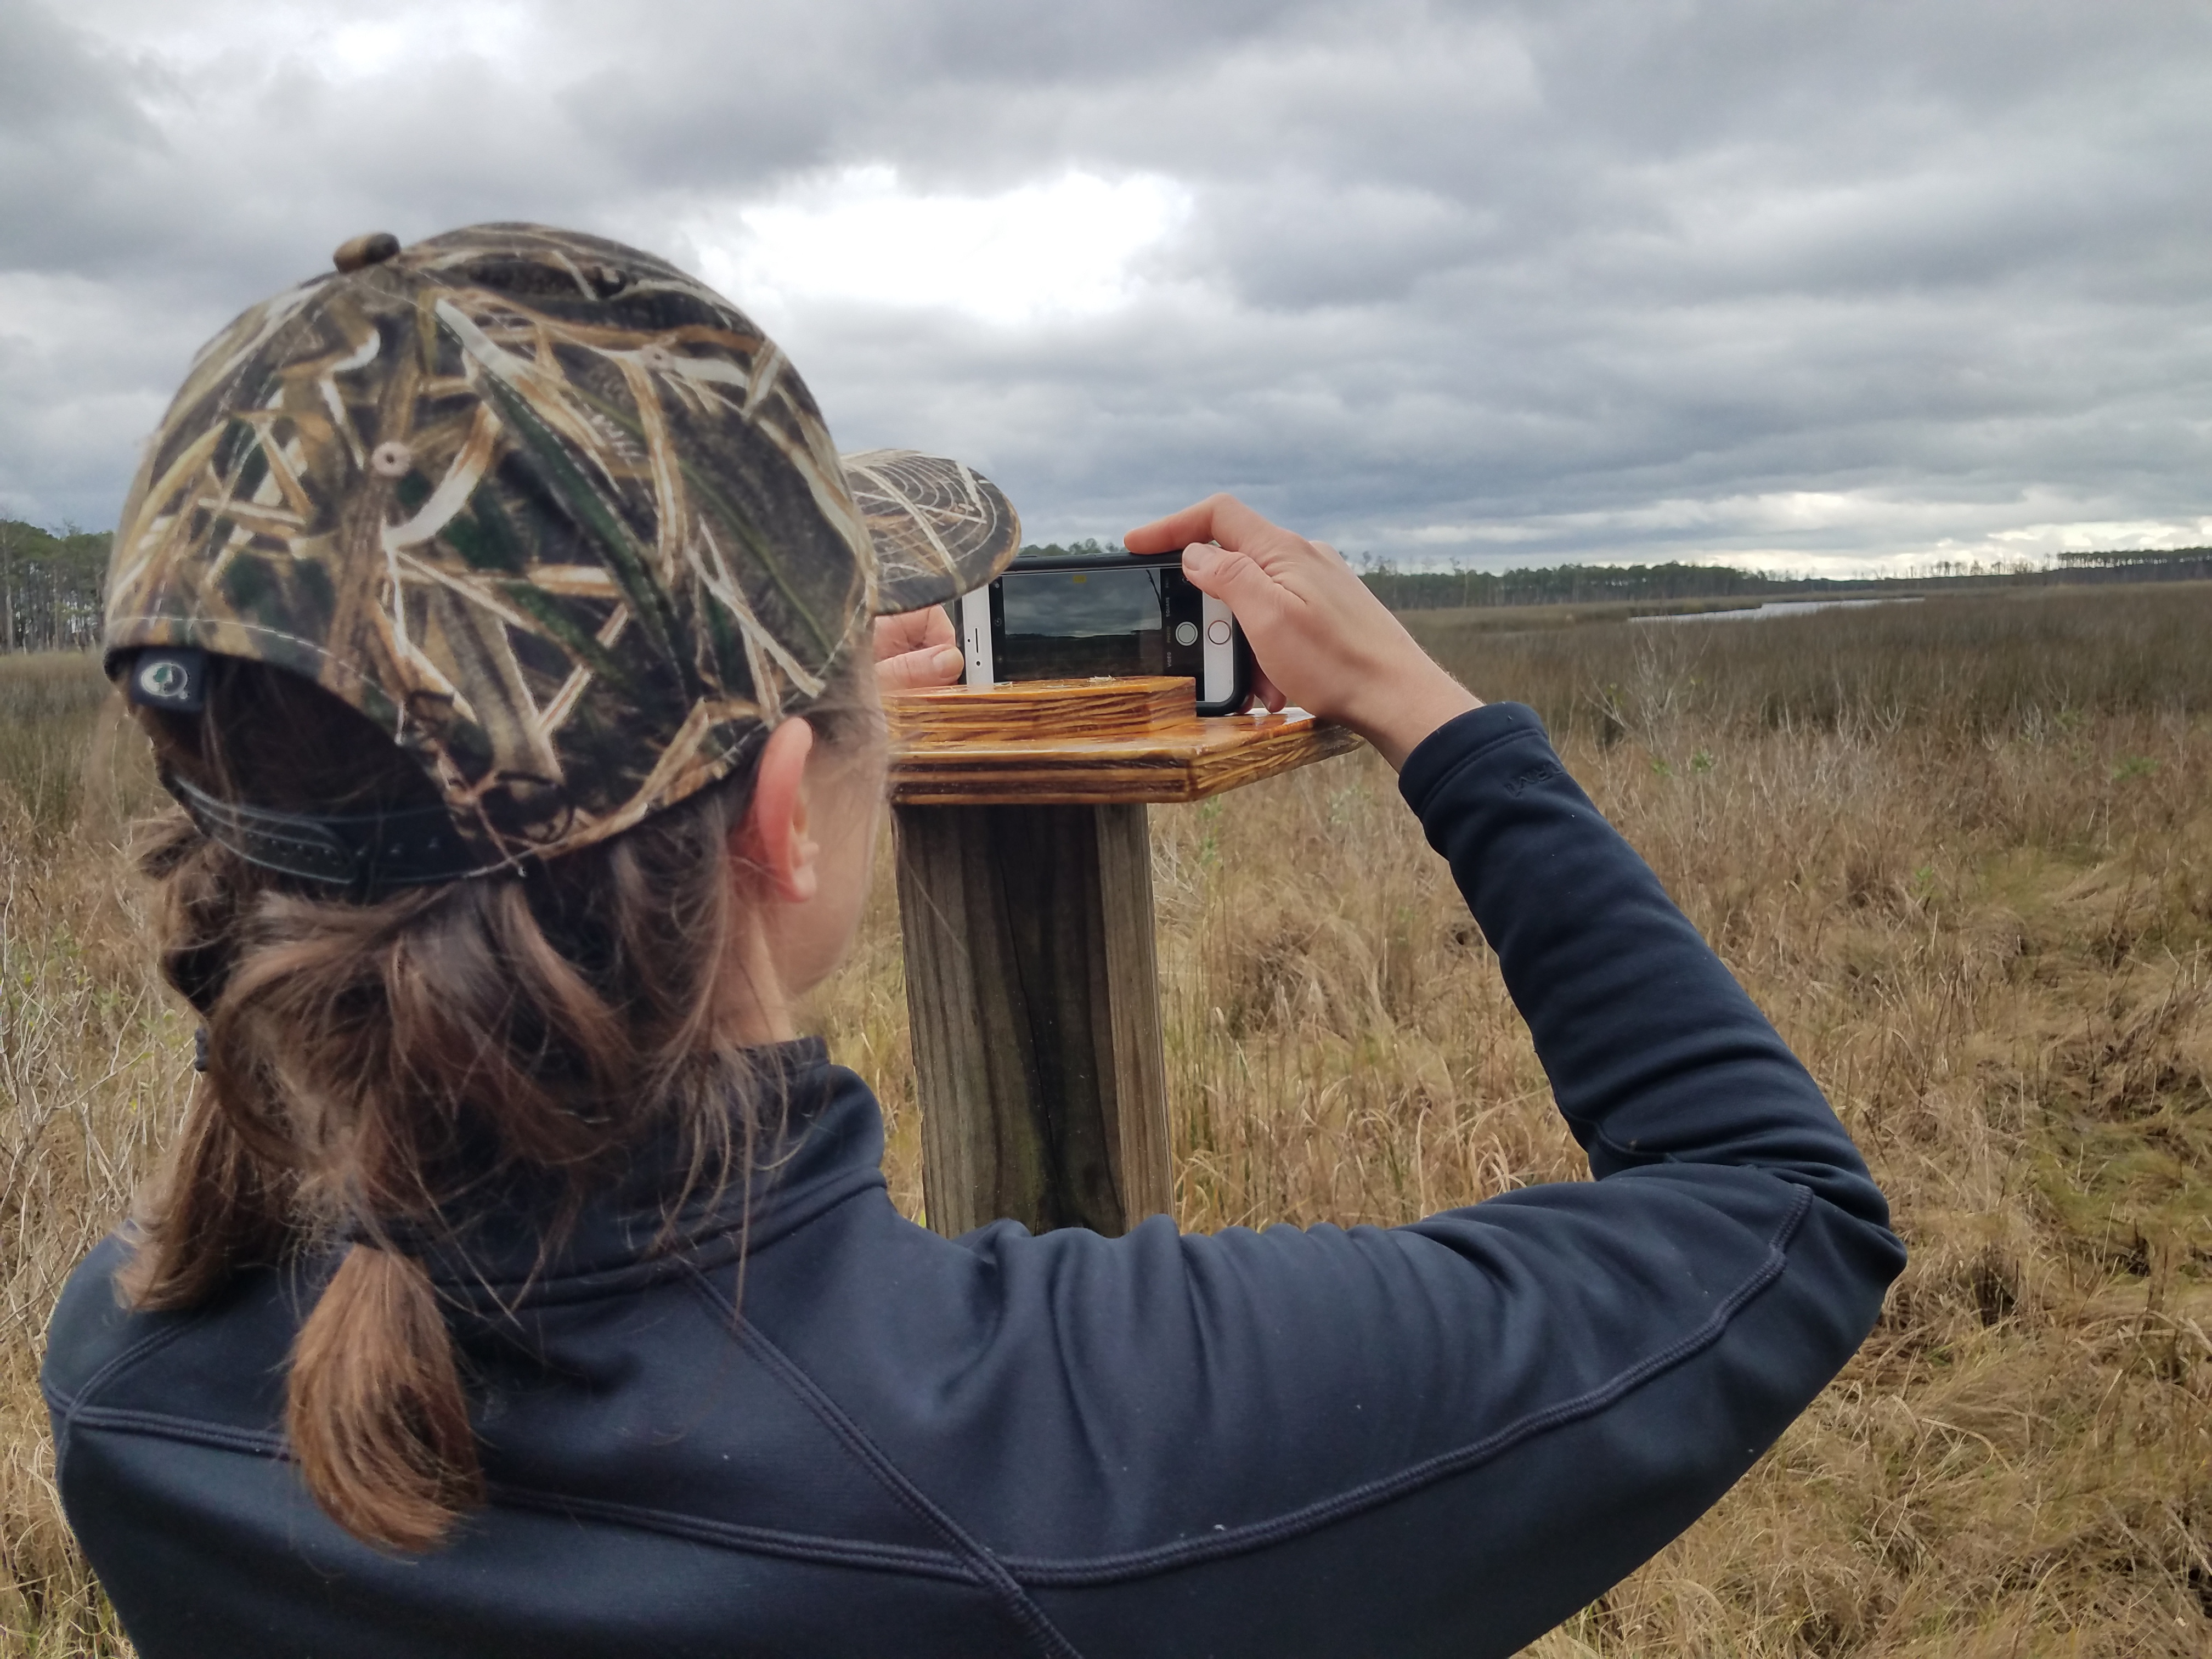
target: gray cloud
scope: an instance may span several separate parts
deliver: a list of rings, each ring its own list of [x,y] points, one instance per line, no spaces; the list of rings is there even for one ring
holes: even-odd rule
[[[163,0],[0,1],[0,510],[98,524],[113,515],[136,445],[196,342],[244,304],[320,267],[338,240],[373,227],[411,237],[484,217],[568,222],[711,264],[721,231],[766,202],[814,202],[851,167],[890,166],[907,192],[975,198],[1084,174],[1172,181],[1188,214],[1130,263],[1122,304],[1010,319],[795,291],[766,307],[845,442],[933,445],[969,456],[1007,486],[1036,536],[1107,533],[1210,488],[1228,487],[1343,544],[1412,560],[1702,556],[1839,560],[2212,536],[2212,234],[2201,210],[2212,143],[2212,13],[2075,3],[1571,0],[1543,6],[1139,1],[1109,9],[819,0],[732,8],[670,0],[608,32],[604,7],[466,0],[382,9]],[[1054,257],[1114,265],[1078,227]]]

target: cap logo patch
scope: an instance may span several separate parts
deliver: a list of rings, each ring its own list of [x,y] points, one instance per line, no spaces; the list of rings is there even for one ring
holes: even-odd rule
[[[130,681],[132,702],[178,713],[198,713],[203,708],[204,682],[204,653],[196,649],[152,649],[140,653]]]

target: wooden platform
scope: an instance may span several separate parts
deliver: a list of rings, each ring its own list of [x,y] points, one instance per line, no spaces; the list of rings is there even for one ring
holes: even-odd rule
[[[1356,748],[1361,740],[1349,731],[1303,713],[1203,718],[1195,714],[1194,683],[1185,678],[1030,682],[990,688],[953,687],[891,695],[884,699],[891,734],[890,791],[899,805],[1183,803],[1194,801]]]

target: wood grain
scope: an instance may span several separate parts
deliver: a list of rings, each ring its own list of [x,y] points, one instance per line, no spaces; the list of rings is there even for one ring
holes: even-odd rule
[[[1148,829],[1142,805],[896,808],[894,812],[911,1033],[922,1113],[925,1201],[929,1225],[950,1237],[1003,1216],[1038,1231],[1074,1224],[1117,1235],[1144,1216],[1170,1208],[1172,1186],[1154,948]]]
[[[1196,800],[1346,751],[1361,741],[1349,731],[1304,714],[1197,719],[1188,679],[1133,679],[1119,681],[1066,682],[900,694],[885,699],[892,739],[890,786],[895,805],[1181,803]]]
[[[1142,677],[1028,682],[981,688],[954,686],[892,694],[885,698],[887,717],[902,741],[921,745],[976,741],[1091,740],[1108,735],[1136,735],[1195,720],[1195,683],[1186,678]]]

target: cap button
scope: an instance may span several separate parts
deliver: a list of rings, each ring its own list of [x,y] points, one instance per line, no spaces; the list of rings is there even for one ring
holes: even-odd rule
[[[342,244],[333,253],[333,264],[338,271],[349,274],[371,265],[392,259],[401,250],[397,237],[387,232],[375,232],[356,237]]]

